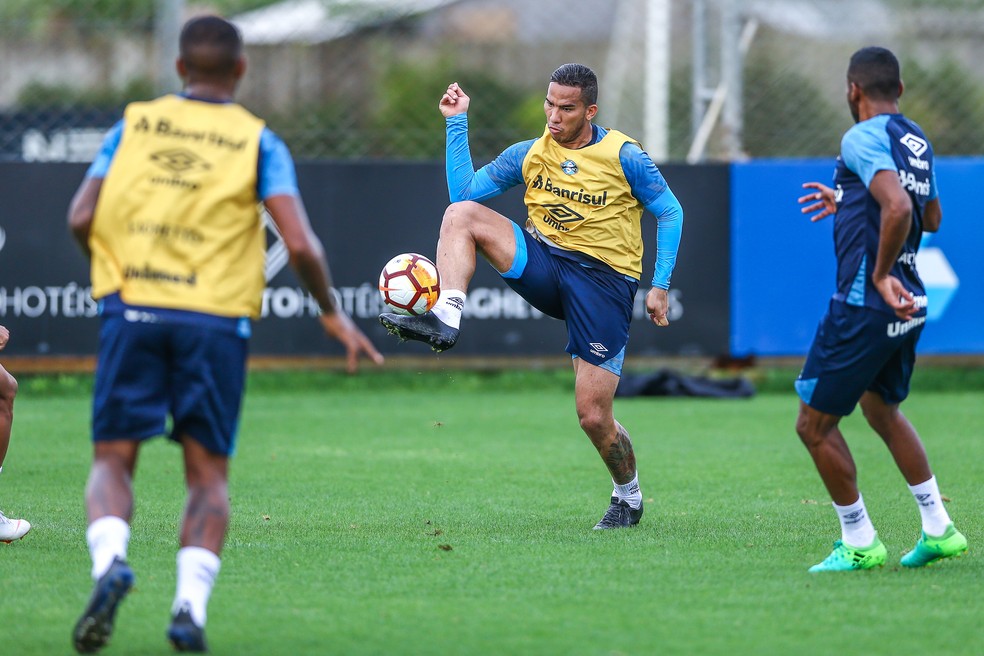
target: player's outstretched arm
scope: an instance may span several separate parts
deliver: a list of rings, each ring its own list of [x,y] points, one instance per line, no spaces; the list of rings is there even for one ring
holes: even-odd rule
[[[797,199],[802,206],[800,211],[804,214],[816,213],[810,217],[811,222],[816,222],[836,213],[837,207],[835,197],[835,191],[831,188],[817,182],[808,182],[801,185],[805,189],[815,189],[816,191],[802,196]]]
[[[6,345],[9,339],[9,330],[4,326],[0,325],[0,350],[2,350]]]
[[[445,118],[456,115],[466,113],[470,104],[470,97],[466,95],[456,82],[452,82],[443,95],[439,103],[439,109]]]
[[[346,350],[347,370],[351,373],[357,372],[359,356],[364,354],[376,364],[382,364],[384,358],[341,307],[337,307],[331,289],[330,272],[321,242],[313,231],[301,199],[294,195],[282,194],[267,198],[264,203],[279,230],[290,255],[290,263],[305,286],[315,299],[323,313],[319,320],[327,334],[341,343]]]

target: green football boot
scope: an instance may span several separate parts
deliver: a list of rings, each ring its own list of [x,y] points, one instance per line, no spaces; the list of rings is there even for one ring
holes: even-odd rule
[[[956,529],[951,521],[942,536],[936,537],[928,536],[924,531],[913,549],[901,558],[901,564],[906,567],[922,567],[942,559],[959,556],[968,549],[967,538]]]
[[[865,548],[852,547],[845,544],[840,540],[834,541],[834,548],[830,555],[821,562],[809,568],[809,572],[814,573],[820,572],[862,570],[883,566],[887,558],[887,550],[877,535],[871,545]]]

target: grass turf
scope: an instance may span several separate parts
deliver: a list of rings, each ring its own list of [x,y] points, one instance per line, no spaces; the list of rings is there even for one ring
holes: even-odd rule
[[[774,392],[739,401],[650,398],[617,400],[616,415],[633,435],[647,507],[640,527],[616,532],[592,532],[612,490],[603,465],[576,423],[569,372],[485,374],[436,372],[348,377],[322,373],[252,375],[231,480],[233,515],[221,573],[209,607],[208,637],[214,654],[785,654],[975,652],[984,583],[979,468],[984,407],[981,391],[917,390],[904,407],[924,438],[952,515],[972,544],[969,555],[922,570],[903,570],[897,560],[919,535],[917,508],[885,449],[856,414],[842,423],[859,465],[861,489],[891,558],[880,571],[809,576],[805,569],[825,556],[840,530],[822,485],[792,428],[797,402],[791,393]],[[2,654],[70,654],[70,631],[90,592],[82,494],[89,463],[87,383],[46,378],[24,381],[17,404],[14,437],[0,485],[0,508],[35,525],[25,540],[0,548],[0,603],[4,625]],[[138,583],[120,611],[108,654],[168,654],[164,636],[173,589],[177,523],[184,499],[179,449],[156,439],[142,451],[136,482],[137,506],[129,555]]]

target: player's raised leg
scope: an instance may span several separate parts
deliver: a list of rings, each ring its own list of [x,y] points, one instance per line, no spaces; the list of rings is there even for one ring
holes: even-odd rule
[[[594,526],[595,530],[621,528],[638,524],[643,513],[643,502],[639,485],[635,454],[627,431],[615,419],[613,413],[613,399],[619,376],[603,368],[575,357],[575,404],[581,428],[592,442],[611,474],[613,487],[609,508],[599,522]]]
[[[821,412],[801,402],[799,415],[796,424],[797,432],[813,459],[819,474],[831,497],[842,527],[842,538],[834,542],[834,548],[825,560],[810,568],[809,572],[841,571],[873,568],[884,564],[887,557],[887,550],[878,538],[857,486],[855,462],[839,428],[840,417]]]
[[[922,532],[914,548],[902,557],[901,564],[907,567],[920,567],[942,559],[958,556],[967,550],[967,538],[955,528],[943,503],[936,479],[932,473],[924,447],[915,429],[896,404],[886,403],[880,395],[870,391],[865,393],[860,402],[866,419],[887,445],[919,508],[922,524]]]
[[[491,209],[473,201],[460,201],[449,206],[443,217],[437,251],[437,266],[441,276],[442,288],[439,300],[431,312],[418,316],[407,316],[390,313],[380,314],[380,321],[388,331],[403,340],[411,339],[427,343],[437,352],[452,348],[458,339],[461,315],[464,305],[468,286],[475,271],[479,253],[500,273],[508,272],[513,265],[517,249],[512,221]]]

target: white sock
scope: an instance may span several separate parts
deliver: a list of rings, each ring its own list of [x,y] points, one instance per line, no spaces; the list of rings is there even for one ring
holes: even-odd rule
[[[921,514],[923,531],[930,536],[938,537],[944,534],[951,520],[944,506],[935,476],[922,483],[908,486],[913,495]]]
[[[620,484],[613,482],[614,489],[612,495],[627,502],[632,509],[638,509],[642,503],[642,497],[638,479],[638,473],[636,473],[632,480],[628,483],[624,484]]]
[[[842,541],[849,546],[861,548],[870,546],[875,541],[876,533],[863,501],[863,497],[859,494],[858,500],[853,504],[846,506],[838,506],[835,502],[833,505],[839,517],[842,529]]]
[[[441,321],[452,328],[459,329],[461,316],[467,295],[466,293],[460,290],[452,289],[446,289],[441,291],[438,301],[432,311]]]
[[[130,532],[130,528],[126,521],[119,517],[113,516],[104,516],[92,522],[87,529],[86,537],[92,562],[92,568],[91,573],[94,580],[98,580],[110,568],[115,558],[126,559]]]
[[[177,556],[177,588],[171,614],[177,613],[183,606],[188,609],[195,624],[200,627],[205,627],[207,614],[206,609],[209,597],[220,568],[220,557],[206,548],[189,546],[179,549]]]

